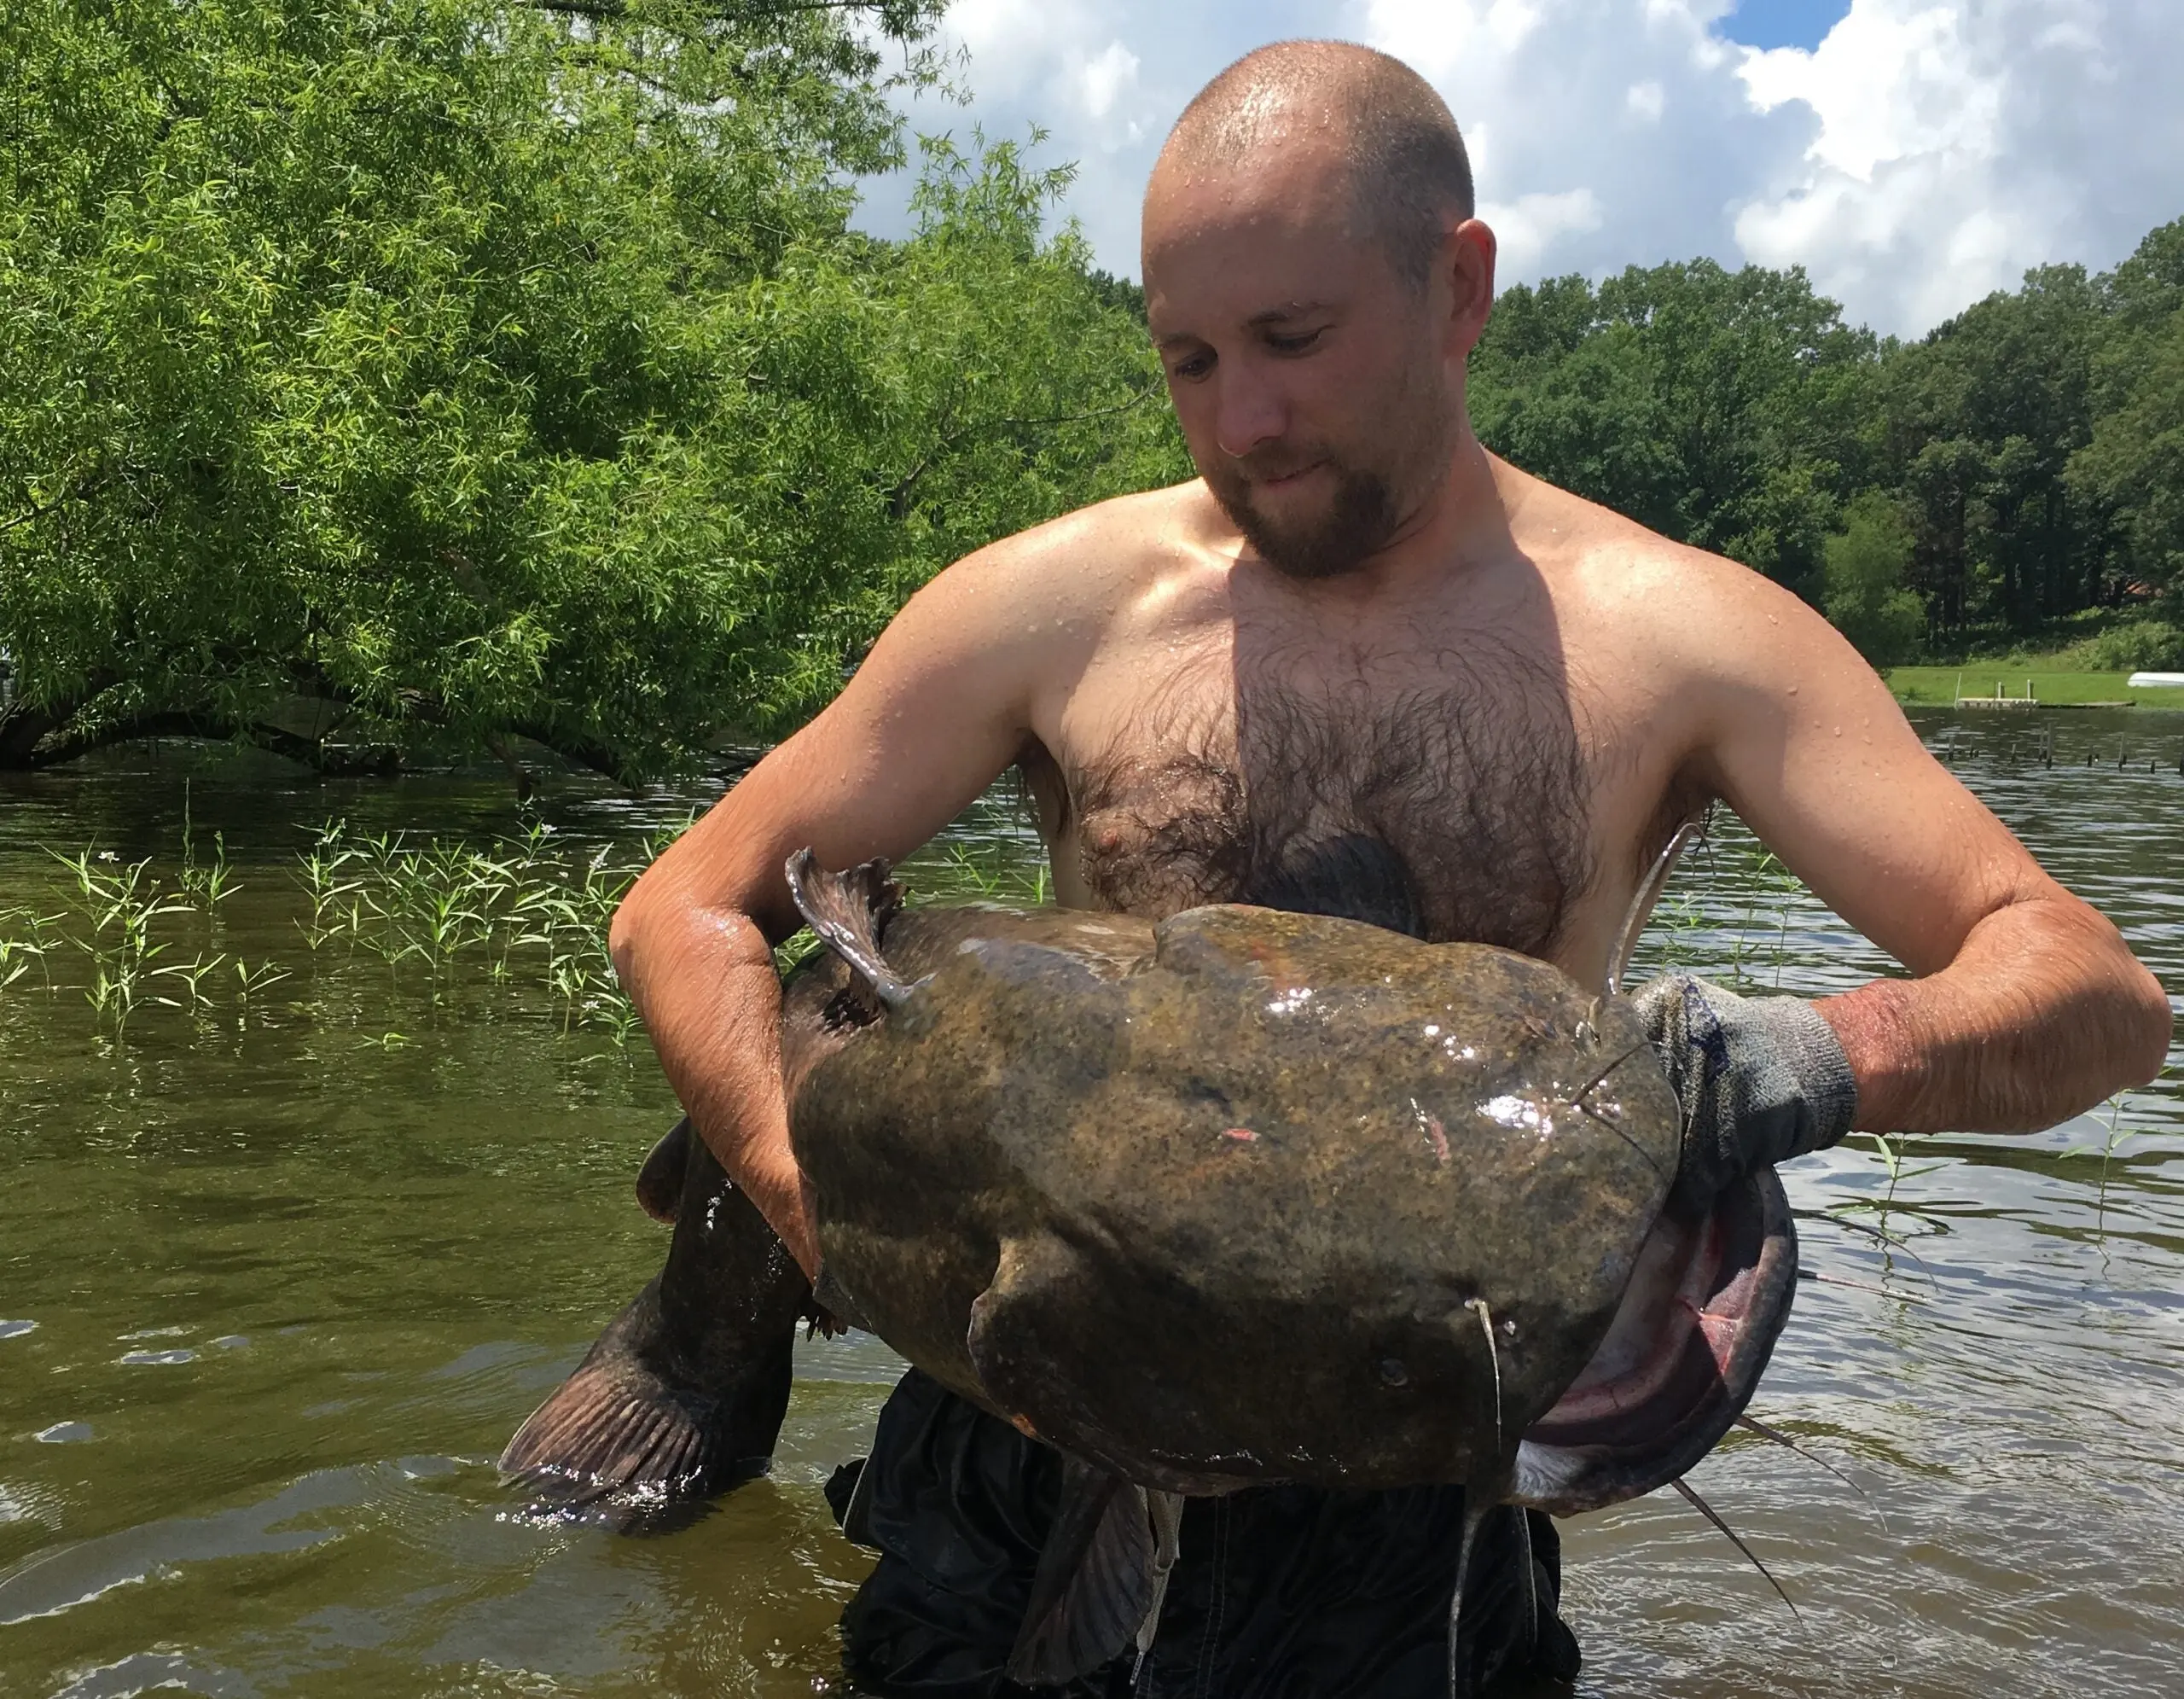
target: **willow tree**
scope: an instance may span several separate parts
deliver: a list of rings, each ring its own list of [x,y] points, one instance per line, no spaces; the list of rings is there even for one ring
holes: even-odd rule
[[[259,736],[323,759],[331,744],[398,750],[429,736],[497,748],[518,733],[624,777],[671,769],[723,736],[768,736],[814,709],[904,593],[955,554],[1087,498],[1170,474],[1179,463],[1139,325],[1106,300],[1072,230],[1043,229],[1062,176],[1031,172],[1011,148],[928,152],[914,237],[881,244],[848,230],[854,177],[903,163],[889,81],[925,76],[932,0],[532,0],[20,1],[0,18],[0,647],[11,660],[13,706],[0,710],[0,765],[55,759],[110,737],[175,728]]]

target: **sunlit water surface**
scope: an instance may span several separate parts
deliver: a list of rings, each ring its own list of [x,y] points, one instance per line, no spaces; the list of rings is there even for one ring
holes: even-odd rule
[[[836,1463],[863,1450],[896,1362],[865,1337],[806,1347],[775,1472],[671,1536],[637,1539],[526,1516],[491,1467],[499,1445],[662,1256],[665,1237],[630,1202],[634,1167],[674,1110],[648,1051],[581,1023],[537,980],[462,961],[436,975],[334,943],[305,948],[294,857],[325,817],[489,841],[519,829],[504,783],[487,775],[344,786],[168,745],[0,787],[0,908],[62,912],[74,877],[45,851],[92,844],[173,878],[187,777],[198,846],[219,829],[241,887],[174,948],[288,971],[251,996],[209,979],[196,1009],[139,1006],[119,1038],[84,997],[87,963],[56,949],[0,997],[0,1692],[89,1699],[162,1689],[206,1694],[803,1694],[841,1688],[833,1623],[870,1561],[836,1533],[820,1487]],[[1781,1580],[1798,1615],[1679,1499],[1665,1494],[1567,1524],[1568,1611],[1586,1650],[1585,1695],[2100,1696],[2184,1692],[2184,1120],[2172,1075],[2104,1112],[2028,1140],[1924,1140],[1891,1165],[1869,1143],[1799,1163],[1790,1178],[1810,1282],[1754,1407],[1850,1478],[1740,1435],[1693,1478]],[[2184,718],[2076,714],[1997,724],[1927,714],[1921,730],[2062,878],[2109,913],[2173,992],[2184,987]],[[1885,963],[1728,830],[1680,876],[1647,953],[1810,994],[1853,985]],[[624,847],[685,817],[696,794],[632,802],[571,781],[543,805],[561,843]],[[1037,852],[1004,797],[960,822],[951,841],[987,872],[1023,880]],[[1899,1252],[1831,1216],[1908,1238]]]

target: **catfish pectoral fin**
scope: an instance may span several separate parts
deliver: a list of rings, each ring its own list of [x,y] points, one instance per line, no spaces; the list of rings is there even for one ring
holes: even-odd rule
[[[669,1381],[647,1363],[642,1347],[662,1328],[656,1279],[608,1327],[570,1376],[520,1427],[497,1461],[500,1470],[557,1503],[588,1503],[617,1494],[637,1494],[662,1500],[712,1491],[736,1472],[738,1460],[723,1455],[718,1399]],[[765,1465],[764,1457],[745,1461],[744,1472],[753,1473]]]
[[[1042,1551],[1026,1612],[1006,1670],[1010,1680],[1027,1685],[1060,1685],[1096,1670],[1132,1648],[1157,1603],[1165,1574],[1145,1490],[1073,1459],[1066,1459],[1057,1516]]]
[[[675,1221],[684,1186],[694,1132],[687,1114],[659,1140],[645,1159],[636,1184],[636,1197],[644,1211],[656,1220],[671,1224]]]

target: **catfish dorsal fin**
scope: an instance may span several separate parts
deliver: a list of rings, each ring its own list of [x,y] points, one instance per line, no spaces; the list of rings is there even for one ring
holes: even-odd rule
[[[899,1007],[910,989],[888,966],[880,951],[880,934],[900,905],[900,889],[888,878],[889,864],[883,859],[870,860],[845,872],[829,872],[819,868],[813,851],[807,847],[790,856],[783,870],[796,908],[813,933],[863,981],[880,1004],[890,1010]]]
[[[1072,1458],[1066,1458],[1056,1516],[1040,1556],[1026,1611],[1006,1670],[1010,1680],[1026,1685],[1062,1685],[1098,1669],[1135,1646],[1164,1583],[1160,1546],[1145,1490]]]

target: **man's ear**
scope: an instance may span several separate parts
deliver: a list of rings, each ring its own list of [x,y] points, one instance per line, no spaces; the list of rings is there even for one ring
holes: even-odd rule
[[[1448,332],[1450,355],[1467,358],[1484,332],[1492,305],[1498,241],[1489,226],[1474,217],[1451,225],[1443,239],[1439,269],[1449,288]]]

